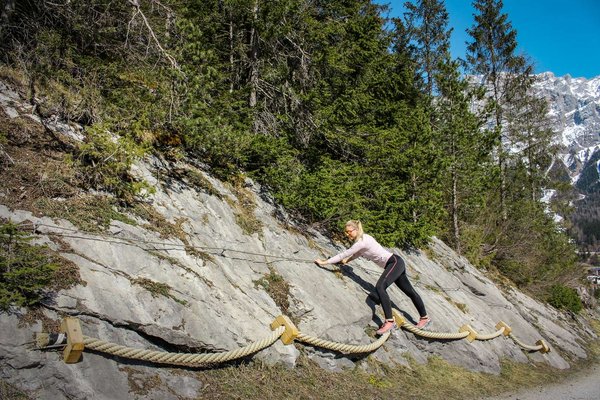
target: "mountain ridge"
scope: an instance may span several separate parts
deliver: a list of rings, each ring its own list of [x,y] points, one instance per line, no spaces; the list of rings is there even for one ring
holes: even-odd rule
[[[576,183],[579,174],[596,151],[600,150],[600,76],[591,79],[581,78],[572,78],[569,74],[558,78],[551,71],[536,75],[537,79],[534,85],[534,94],[548,100],[549,107],[548,114],[552,122],[552,128],[556,135],[553,142],[560,146],[559,157],[570,173],[572,183]]]

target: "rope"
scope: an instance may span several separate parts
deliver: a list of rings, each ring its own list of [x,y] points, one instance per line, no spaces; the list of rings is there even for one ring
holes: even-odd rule
[[[391,332],[388,331],[377,340],[367,345],[350,345],[326,340],[300,333],[296,338],[299,341],[318,347],[324,348],[346,354],[358,354],[371,352],[382,346],[389,337]]]
[[[489,334],[480,334],[478,333],[475,339],[478,340],[490,340],[502,335],[505,331],[505,327],[501,327],[499,330],[493,333]]]
[[[188,353],[173,353],[130,348],[90,337],[84,336],[84,343],[85,349],[89,349],[114,355],[119,357],[147,361],[155,363],[195,367],[204,365],[229,361],[247,356],[265,348],[271,345],[278,340],[285,330],[284,325],[274,330],[270,336],[262,340],[240,348],[235,350],[219,353],[190,354]]]
[[[60,340],[61,346],[66,346],[64,353],[64,358],[67,363],[78,362],[82,350],[93,350],[124,358],[141,360],[153,363],[196,367],[225,362],[244,357],[257,352],[271,345],[280,338],[284,344],[290,344],[295,340],[344,354],[360,354],[373,352],[381,347],[391,335],[391,330],[385,333],[372,343],[364,345],[351,345],[322,339],[299,332],[288,317],[281,315],[271,324],[272,334],[268,337],[241,348],[227,352],[198,354],[165,352],[132,348],[108,342],[95,338],[81,335],[81,328],[78,321],[74,324],[67,324],[63,321],[62,329],[68,331],[68,339],[66,345],[64,340]],[[470,326],[466,325],[461,328],[462,332],[454,333],[432,332],[420,329],[408,322],[394,308],[393,312],[397,324],[416,335],[433,339],[453,340],[466,338],[471,342],[475,340],[490,340],[502,335],[508,336],[518,345],[522,348],[529,351],[538,351],[544,354],[551,351],[543,339],[538,341],[535,346],[526,345],[513,336],[510,328],[502,321],[497,324],[498,331],[488,334],[477,334]],[[37,338],[38,348],[45,349],[58,346],[50,346],[50,335],[42,332]],[[79,334],[81,339],[75,339]],[[70,337],[74,333],[73,339]]]
[[[469,336],[469,332],[461,332],[453,333],[437,332],[422,330],[406,321],[401,324],[402,328],[403,328],[416,335],[423,337],[435,339],[452,340],[456,340],[465,338]]]
[[[416,335],[423,337],[435,339],[454,340],[466,338],[469,334],[469,332],[446,333],[440,332],[435,332],[423,330],[420,329],[405,320],[405,318],[395,309],[393,309],[393,314],[397,323],[403,328]]]
[[[525,344],[519,340],[511,333],[508,336],[519,346],[524,349],[531,351],[539,351],[543,349],[543,345],[539,345],[533,346]]]

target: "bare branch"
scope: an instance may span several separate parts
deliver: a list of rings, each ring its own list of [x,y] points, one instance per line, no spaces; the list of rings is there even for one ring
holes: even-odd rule
[[[160,42],[156,36],[152,28],[145,15],[141,9],[138,0],[128,0],[129,3],[134,7],[136,11],[134,15],[128,25],[129,26],[137,14],[141,16],[146,26],[156,45],[164,56],[168,59],[171,64],[173,68],[178,69],[176,70],[181,71],[180,67],[176,61],[162,46]]]

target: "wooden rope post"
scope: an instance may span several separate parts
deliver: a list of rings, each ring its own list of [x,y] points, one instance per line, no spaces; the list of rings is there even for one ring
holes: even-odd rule
[[[67,344],[63,352],[63,358],[66,363],[75,363],[80,360],[82,351],[84,350],[84,345],[83,336],[79,320],[73,317],[65,317],[61,324],[61,331],[67,335]]]
[[[546,342],[542,339],[538,340],[536,343],[536,345],[543,347],[539,350],[541,352],[539,353],[545,354],[549,352],[550,352],[550,348]]]
[[[512,330],[507,324],[500,320],[496,326],[496,329],[500,330],[503,326],[505,329],[503,333],[504,336],[508,336],[510,335]]]
[[[394,310],[393,311],[393,317],[397,326],[397,327],[401,327],[405,324],[406,320],[406,319]]]
[[[465,338],[470,342],[468,343],[472,343],[477,337],[477,333],[471,326],[467,324],[468,325],[463,325],[459,330],[459,332],[469,332],[469,335]]]
[[[272,330],[274,330],[281,326],[285,326],[285,330],[281,337],[282,342],[286,345],[292,343],[297,336],[298,336],[299,332],[297,328],[291,321],[288,317],[284,315],[280,315],[272,322],[270,326]]]

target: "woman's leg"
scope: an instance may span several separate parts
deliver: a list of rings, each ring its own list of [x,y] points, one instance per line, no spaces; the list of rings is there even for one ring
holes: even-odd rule
[[[393,319],[391,301],[386,289],[394,282],[398,280],[401,275],[405,273],[405,268],[404,263],[401,258],[394,255],[388,260],[384,271],[378,280],[376,286],[376,290],[386,319],[389,320]]]
[[[423,301],[420,296],[415,290],[411,284],[408,278],[405,269],[404,271],[395,282],[400,289],[411,299],[414,305],[419,313],[420,317],[424,317],[428,315],[427,314]]]

